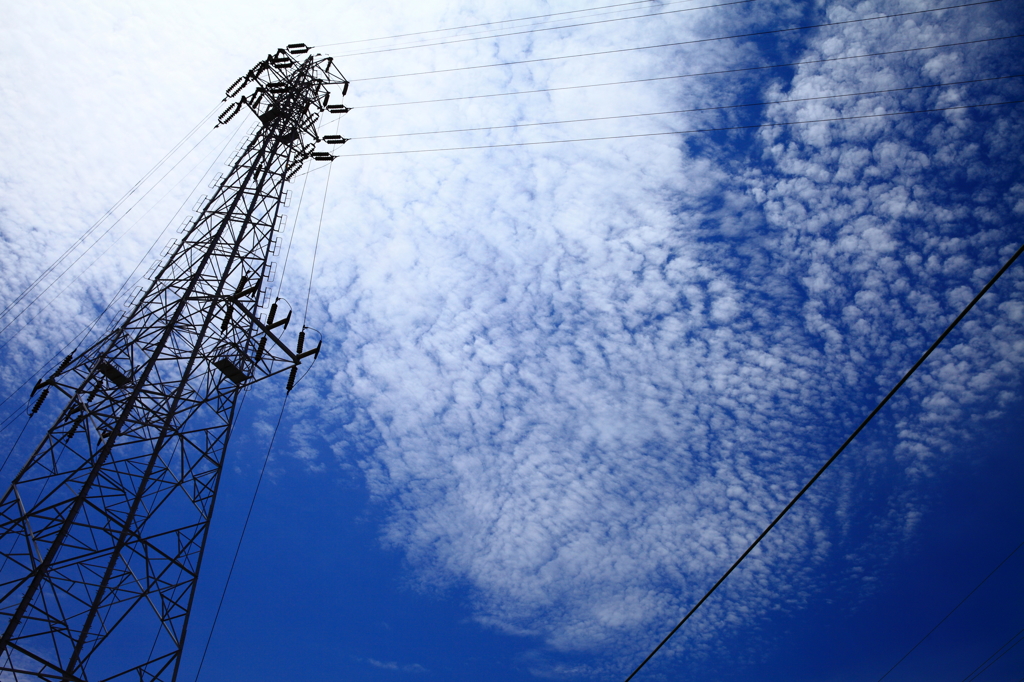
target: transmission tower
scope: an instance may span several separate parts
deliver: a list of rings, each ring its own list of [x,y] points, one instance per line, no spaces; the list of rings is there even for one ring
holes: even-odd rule
[[[345,113],[344,105],[328,104],[334,85],[347,92],[348,82],[329,58],[310,54],[307,45],[295,44],[268,56],[226,90],[230,103],[218,120],[225,124],[246,106],[260,122],[209,197],[121,319],[92,347],[68,356],[50,377],[36,384],[34,413],[52,390],[68,402],[0,501],[0,675],[2,679],[63,681],[174,680],[177,674],[224,459],[241,392],[253,382],[287,371],[290,392],[300,362],[313,360],[321,348],[304,349],[304,331],[292,346],[280,338],[292,315],[279,314],[276,302],[263,318],[271,277],[271,257],[276,251],[285,186],[308,158],[331,160],[332,154],[316,150],[318,117],[326,110]],[[333,136],[322,141],[342,143],[346,140]]]

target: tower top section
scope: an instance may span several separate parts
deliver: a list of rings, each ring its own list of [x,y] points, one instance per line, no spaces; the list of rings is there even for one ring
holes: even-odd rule
[[[350,84],[334,63],[333,57],[310,53],[310,48],[302,43],[296,43],[267,56],[227,88],[225,100],[231,102],[218,117],[218,125],[226,124],[247,107],[261,122],[269,135],[294,148],[289,156],[292,161],[289,175],[293,174],[305,159],[332,160],[334,156],[325,152],[315,152],[309,141],[322,142],[316,127],[320,116],[325,110],[334,113],[347,113],[350,109],[342,103]],[[344,144],[347,140],[339,136],[332,136],[339,139],[323,140],[329,144]],[[332,95],[336,103],[331,104]]]

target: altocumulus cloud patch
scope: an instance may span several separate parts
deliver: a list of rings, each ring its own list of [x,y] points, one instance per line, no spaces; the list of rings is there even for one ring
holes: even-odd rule
[[[390,511],[383,540],[407,553],[423,582],[469,584],[479,620],[510,632],[537,634],[558,650],[639,650],[715,579],[820,461],[862,407],[878,398],[986,279],[1014,240],[1005,227],[1020,199],[1005,181],[987,195],[976,188],[1006,173],[988,159],[1004,159],[1020,137],[1016,115],[1004,113],[1000,129],[983,136],[984,119],[969,113],[800,127],[705,147],[647,142],[403,161],[362,171],[399,196],[368,189],[368,214],[345,224],[346,251],[322,289],[338,344],[330,404],[355,399],[355,409],[322,409],[336,451],[346,458],[372,441],[373,453],[357,457],[374,494]],[[973,317],[965,332],[931,362],[882,431],[896,435],[882,459],[906,471],[906,484],[878,532],[891,539],[906,537],[919,513],[914,481],[942,463],[942,454],[962,434],[958,419],[994,416],[1012,402],[1021,360],[1020,323],[1013,301],[994,298]],[[738,579],[739,585],[687,634],[699,641],[729,622],[746,622],[781,602],[799,604],[815,581],[804,569],[828,557],[859,479],[854,475],[827,496],[808,502]],[[937,61],[927,54],[885,63],[868,60],[801,68],[763,88],[762,97],[783,98],[899,87],[928,78],[947,82],[985,75],[966,50]],[[819,31],[794,52],[802,60],[964,39],[965,28],[952,17]],[[773,107],[764,122],[941,106],[969,92],[945,89],[907,95]],[[988,37],[1005,29],[997,15],[987,15],[966,37]],[[833,3],[822,16],[841,21],[854,11]],[[660,95],[701,102],[709,93],[668,91]],[[709,49],[708,63],[727,58],[729,48]]]

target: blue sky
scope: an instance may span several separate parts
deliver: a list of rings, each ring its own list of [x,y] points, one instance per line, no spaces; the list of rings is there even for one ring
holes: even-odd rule
[[[324,212],[308,323],[324,333],[326,352],[293,394],[201,679],[622,679],[747,544],[1022,241],[1021,105],[877,118],[849,117],[1024,99],[1020,78],[947,85],[1019,72],[1020,39],[990,40],[1022,33],[1018,0],[747,38],[400,78],[374,77],[671,43],[949,6],[917,1],[796,3],[760,1],[610,23],[372,54],[339,42],[598,6],[560,3],[329,4],[4,3],[3,75],[0,290],[5,306],[219,102],[224,88],[270,50],[297,40],[324,47],[352,81],[349,116],[324,128],[353,138],[335,163],[296,180],[288,214],[296,238],[280,291],[301,313],[321,208]],[[1017,265],[765,544],[637,679],[875,680],[1024,539],[1020,410],[1024,276]],[[107,218],[82,261],[0,335],[4,397],[83,328],[125,280],[139,277],[197,199],[188,192],[253,125],[242,121],[209,134],[120,222]],[[182,674],[193,677],[284,390],[271,382],[250,394],[230,456]],[[1021,628],[1023,556],[1015,556],[887,680],[961,679]],[[563,144],[372,156],[362,154],[842,118],[846,121]],[[402,106],[375,105],[615,82],[799,62],[784,68]],[[784,100],[772,105],[546,126],[496,127]],[[1024,648],[1018,646],[978,680],[1024,677]],[[586,18],[591,21],[714,3],[658,3]],[[369,136],[482,127],[491,131],[376,139]],[[498,26],[511,34],[536,21]]]

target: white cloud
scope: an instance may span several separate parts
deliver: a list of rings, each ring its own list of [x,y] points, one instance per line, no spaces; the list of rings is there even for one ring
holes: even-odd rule
[[[376,668],[397,672],[414,673],[419,673],[426,672],[427,669],[418,664],[400,664],[396,662],[386,661],[382,662],[371,658],[368,661],[370,665]]]

